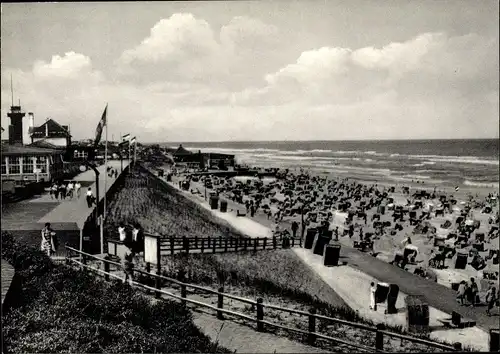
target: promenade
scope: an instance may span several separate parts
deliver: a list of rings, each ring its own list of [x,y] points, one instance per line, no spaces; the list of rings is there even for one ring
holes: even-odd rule
[[[72,180],[78,181],[82,184],[81,196],[63,200],[54,200],[48,192],[28,200],[6,205],[2,211],[2,231],[8,231],[19,240],[38,247],[40,243],[40,232],[46,222],[50,222],[53,229],[58,235],[61,244],[67,243],[79,248],[81,233],[86,221],[96,207],[89,208],[85,197],[87,189],[90,187],[96,197],[95,171],[88,170],[75,176]],[[101,201],[117,179],[107,176],[106,167],[103,165],[98,167],[99,175],[99,198]],[[120,175],[120,161],[112,160],[108,162],[108,166],[117,169]],[[128,166],[128,161],[123,161],[123,167]],[[64,252],[60,246],[58,252]]]

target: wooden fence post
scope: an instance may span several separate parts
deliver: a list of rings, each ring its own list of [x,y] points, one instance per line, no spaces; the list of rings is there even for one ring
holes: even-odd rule
[[[181,295],[182,299],[186,299],[187,294],[186,291],[186,285],[185,283],[181,283]],[[182,301],[182,305],[185,306],[186,306],[186,301],[184,300],[180,300]]]
[[[187,254],[189,254],[189,247],[190,249],[189,243],[189,239],[186,238],[186,236],[184,236],[182,237],[183,247]]]
[[[228,239],[226,236],[224,246],[224,253],[227,253],[228,249]]]
[[[276,249],[277,247],[277,243],[276,236],[273,236],[273,249]]]
[[[170,245],[171,255],[174,255],[174,251],[175,253],[174,249],[175,245],[174,244],[174,238],[172,237],[169,238],[170,242]]]
[[[292,238],[292,247],[296,246],[295,245],[295,238]]]
[[[244,238],[243,242],[244,240],[244,245],[243,248],[244,246],[244,251],[247,251],[247,244],[248,238]]]
[[[86,255],[82,254],[82,262],[85,266],[87,264],[87,260]]]
[[[104,270],[106,274],[105,275],[105,280],[108,281],[110,280],[110,275],[109,277],[110,269],[110,263],[106,261],[104,261]]]
[[[198,247],[198,238],[199,237],[195,236],[194,241],[194,249],[197,249]]]
[[[264,318],[264,312],[262,302],[263,304],[263,299],[258,297],[256,306],[257,316],[257,331],[263,332],[264,330],[264,325],[262,322]]]
[[[499,352],[500,350],[499,329],[490,329],[489,334],[489,351],[492,352]]]
[[[235,241],[235,251],[239,250],[238,249],[239,243],[239,238],[236,238]]]
[[[146,272],[150,273],[151,271],[151,265],[148,261],[146,264]]]
[[[377,324],[376,327],[376,332],[375,343],[376,351],[383,351],[384,341],[384,337],[382,332],[385,328],[385,325],[383,324]]]
[[[157,290],[161,290],[161,277],[160,279],[161,271],[161,246],[159,241],[158,239],[157,244],[157,271],[156,270],[157,276],[155,276],[155,287]],[[161,299],[161,292],[156,290],[155,294],[155,298],[159,299],[160,297]],[[173,238],[171,238],[171,243],[172,255],[173,253]]]
[[[308,333],[309,331],[308,338],[308,344],[310,345],[314,345],[316,338],[315,331],[316,333],[316,316],[315,318],[316,313],[316,309],[314,308],[310,308],[309,311],[310,315],[308,317]]]
[[[266,248],[267,242],[267,238],[264,238],[263,241],[263,250],[267,249]]]
[[[254,241],[254,252],[258,251],[257,250],[257,248],[258,238],[255,238]]]
[[[208,243],[207,248],[210,248],[211,246],[211,241],[210,243],[211,239],[211,238],[209,235],[208,237],[207,240],[208,238]]]
[[[201,238],[201,253],[205,253],[204,252],[205,239],[203,238]]]
[[[224,298],[222,294],[224,291],[224,287],[219,287],[218,292],[219,292],[218,297],[217,308],[219,309],[223,309],[223,298]],[[217,311],[217,318],[221,320],[225,319],[224,318],[222,311]]]
[[[219,248],[222,248],[222,236],[219,236]]]
[[[214,239],[212,243],[212,252],[215,253],[216,253],[216,241],[218,240]]]

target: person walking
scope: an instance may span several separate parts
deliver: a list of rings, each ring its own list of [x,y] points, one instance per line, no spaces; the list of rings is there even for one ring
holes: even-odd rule
[[[77,198],[80,198],[81,194],[81,185],[79,181],[76,181],[74,188],[75,186],[75,193]]]
[[[56,181],[56,184],[55,182],[53,186],[54,196],[57,201],[59,197],[59,185]]]
[[[46,253],[49,257],[56,252],[57,248],[56,233],[52,230],[51,225],[50,223],[46,223],[44,228],[42,229],[41,234],[42,238],[41,243],[41,248],[42,252]]]
[[[86,193],[86,199],[88,207],[91,208],[93,204],[93,196],[92,189],[89,187]]]
[[[73,199],[74,195],[73,194],[74,189],[74,185],[72,181],[70,181],[67,186],[67,196],[71,199]]]
[[[374,282],[371,282],[370,287],[370,309],[376,311],[377,311],[376,299],[375,298],[376,291],[376,287]]]
[[[496,287],[494,286],[492,286],[488,291],[486,294],[486,298],[485,298],[487,305],[486,315],[491,316],[491,311],[495,305],[497,301],[497,296]]]
[[[61,199],[61,200],[65,200],[66,198],[66,191],[67,189],[65,184],[63,183],[62,182],[59,186],[59,192]]]

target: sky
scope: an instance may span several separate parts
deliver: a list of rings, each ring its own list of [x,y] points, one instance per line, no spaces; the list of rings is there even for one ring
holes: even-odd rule
[[[295,1],[275,0],[270,1],[149,2],[133,3],[13,3],[1,5],[1,123],[5,130],[10,122],[6,116],[11,104],[11,74],[13,79],[14,101],[20,100],[24,111],[35,113],[35,125],[41,125],[48,117],[69,126],[74,139],[92,139],[104,108],[108,103],[108,139],[129,133],[143,142],[186,141],[346,140],[499,138],[499,15],[498,0],[410,0]]]

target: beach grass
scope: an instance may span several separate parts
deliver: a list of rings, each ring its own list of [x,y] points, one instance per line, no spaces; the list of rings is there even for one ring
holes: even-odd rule
[[[163,275],[172,278],[180,278],[189,283],[206,286],[215,290],[222,286],[225,292],[250,299],[262,298],[264,302],[283,307],[306,311],[315,308],[318,314],[353,322],[374,326],[374,323],[361,317],[346,305],[344,301],[312,270],[298,258],[292,250],[270,250],[257,252],[217,254],[179,254],[162,258]],[[375,347],[375,336],[373,332],[323,320],[317,320],[318,332],[343,340]],[[282,325],[307,331],[308,327],[307,318],[265,308],[265,319]],[[433,352],[437,349],[407,341],[385,337],[384,350],[402,352]],[[243,312],[250,316],[255,316],[255,309],[248,305],[243,306],[229,299],[223,306],[236,311]],[[350,352],[354,349],[338,343],[332,346],[332,342],[319,340],[317,344],[325,349],[337,352]],[[280,330],[267,326],[265,330],[278,334],[287,336],[292,339],[306,342],[307,338],[292,331]],[[396,333],[407,334],[402,327],[396,326],[387,328]]]
[[[165,237],[220,237],[239,237],[244,236],[229,225],[220,222],[207,210],[182,195],[172,187],[165,184],[140,166],[133,168],[124,180],[122,188],[109,199],[105,224],[105,229],[108,236],[116,236],[118,225],[122,223],[131,225],[138,223],[147,232],[161,235]]]

